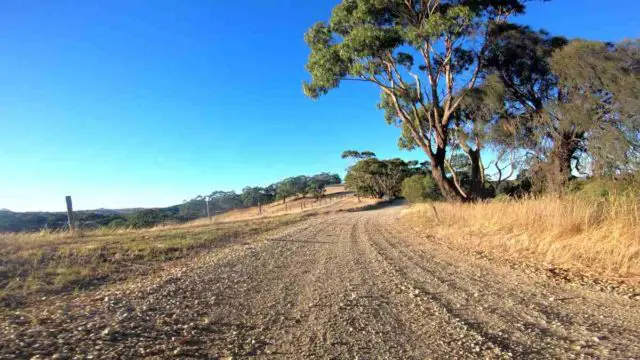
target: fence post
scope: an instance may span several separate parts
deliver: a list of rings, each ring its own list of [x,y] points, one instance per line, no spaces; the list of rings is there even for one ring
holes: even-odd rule
[[[75,230],[75,225],[73,213],[73,209],[71,196],[66,196],[65,200],[66,200],[67,211],[68,219],[69,230],[72,232],[76,231]]]
[[[209,203],[209,198],[207,198],[209,197],[205,198],[206,204],[207,217],[208,217],[210,225],[212,221],[210,214]]]

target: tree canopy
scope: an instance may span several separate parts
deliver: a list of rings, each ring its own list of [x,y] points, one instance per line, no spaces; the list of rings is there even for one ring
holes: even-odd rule
[[[409,176],[419,173],[422,170],[417,161],[406,162],[401,159],[380,160],[374,157],[367,157],[358,161],[353,165],[349,167],[348,172],[345,178],[345,182],[347,189],[354,191],[360,196],[368,196],[378,198],[385,198],[392,199],[400,196],[402,183]]]
[[[463,150],[480,152],[479,139],[454,139],[451,135],[456,114],[463,100],[477,83],[489,47],[494,41],[492,28],[506,20],[510,15],[524,12],[524,2],[515,0],[452,1],[345,0],[336,6],[329,21],[316,23],[307,33],[305,39],[311,50],[307,66],[312,81],[304,84],[304,92],[312,98],[316,98],[339,86],[342,81],[353,80],[372,83],[381,90],[380,108],[384,110],[387,121],[401,128],[400,145],[407,148],[420,147],[429,158],[433,177],[447,198],[469,199],[474,195],[465,193],[455,178],[446,177],[448,151],[461,146]],[[479,156],[470,155],[473,161],[479,161]],[[471,148],[470,143],[476,144],[477,148]]]
[[[509,0],[439,0],[415,1],[393,0],[343,0],[334,9],[330,18],[311,27],[304,37],[311,50],[307,64],[310,80],[303,84],[304,93],[314,100],[338,87],[344,81],[357,81],[372,84],[380,90],[381,98],[378,107],[383,111],[386,121],[400,129],[399,147],[406,149],[419,148],[427,155],[431,176],[447,200],[472,200],[489,196],[487,168],[496,167],[500,184],[505,173],[513,176],[526,167],[548,191],[561,192],[575,173],[606,175],[637,170],[640,163],[639,87],[640,48],[638,39],[614,44],[581,40],[572,40],[508,22],[511,16],[525,12],[525,1]],[[374,155],[347,150],[342,157],[358,160],[372,159]],[[488,150],[498,155],[487,167],[481,155]],[[464,158],[468,166],[461,172],[458,166]]]
[[[495,100],[499,106],[493,106],[491,140],[496,146],[513,151],[524,150],[530,152],[534,172],[539,174],[538,179],[549,191],[560,192],[574,173],[588,173],[602,175],[631,170],[637,162],[640,139],[640,110],[640,77],[637,64],[640,58],[638,41],[627,41],[616,44],[579,40],[569,41],[560,37],[553,37],[543,31],[535,31],[523,26],[510,25],[503,27],[496,46],[491,49],[487,64],[487,78],[482,86],[485,104]]]

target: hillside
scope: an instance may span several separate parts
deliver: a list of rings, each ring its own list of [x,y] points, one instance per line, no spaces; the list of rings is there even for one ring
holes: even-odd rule
[[[68,220],[66,212],[15,212],[8,210],[0,210],[0,232],[27,232],[45,230],[54,230],[63,229],[68,227]],[[139,213],[146,211],[153,211],[163,213],[175,213],[172,209],[173,207],[159,209],[145,209],[141,208],[123,209],[105,209],[74,211],[75,219],[79,228],[88,229],[96,228],[102,226],[107,226],[118,220],[124,221]]]
[[[233,210],[213,216],[213,222],[224,222],[263,218],[291,214],[307,213],[311,212],[318,213],[325,213],[349,210],[377,203],[380,200],[368,198],[357,198],[353,192],[346,191],[343,184],[327,186],[325,196],[321,199],[295,197],[290,199],[285,202],[281,201],[277,201],[260,207],[254,206],[249,208]],[[203,223],[207,221],[206,217],[195,221]]]
[[[143,208],[111,209],[103,209],[75,211],[75,219],[79,228],[86,229],[92,229],[105,226],[118,227],[150,227],[166,223],[182,223],[201,218],[206,221],[206,212],[203,200],[194,200],[200,208],[198,214],[190,213],[189,203],[162,208],[147,209]],[[283,204],[282,201],[274,201],[261,207],[262,214],[258,205],[234,210],[216,210],[212,207],[211,211],[215,216],[216,221],[223,221],[264,217],[313,210],[331,211],[349,208],[370,203],[369,200],[354,201],[350,192],[345,191],[343,184],[327,185],[325,194],[320,201],[308,197],[304,199],[293,197]],[[0,213],[0,232],[16,232],[65,229],[68,225],[67,214],[63,212],[13,212],[4,208]]]

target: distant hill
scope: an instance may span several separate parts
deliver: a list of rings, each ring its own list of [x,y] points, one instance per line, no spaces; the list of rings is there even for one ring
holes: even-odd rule
[[[115,209],[99,208],[101,209],[89,210],[84,210],[79,212],[90,213],[92,213],[104,215],[119,215],[130,214],[145,210],[147,209],[145,208],[135,208],[119,209]]]
[[[180,215],[179,206],[153,209],[138,208],[84,210],[74,212],[77,226],[81,228],[94,228],[102,226],[127,227],[145,227],[168,221],[186,221],[190,219]],[[39,231],[45,229],[58,230],[68,228],[67,212],[14,212],[4,208],[0,212],[0,232],[18,232]]]
[[[344,192],[344,188],[339,175],[325,172],[311,176],[302,175],[288,178],[265,187],[255,186],[246,186],[240,194],[233,191],[214,191],[207,195],[200,195],[181,204],[163,208],[135,208],[117,209],[99,208],[101,209],[75,211],[74,219],[77,227],[88,229],[102,226],[143,228],[165,223],[183,222],[205,217],[209,214],[220,214],[240,209],[263,206],[279,201],[283,202],[296,196],[309,197],[317,196],[322,197]],[[66,212],[12,212],[6,209],[0,212],[0,232],[39,231],[45,229],[64,229],[69,227]]]

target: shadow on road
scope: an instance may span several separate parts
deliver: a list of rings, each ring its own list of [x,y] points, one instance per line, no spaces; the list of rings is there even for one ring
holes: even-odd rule
[[[344,211],[349,212],[360,212],[377,210],[385,208],[405,206],[408,202],[404,199],[394,199],[380,202],[375,204],[368,205],[361,207],[344,210]]]

